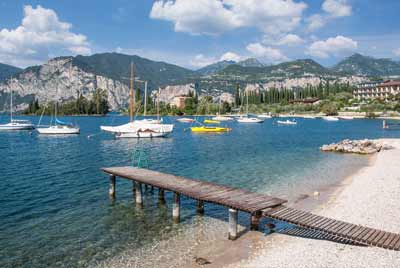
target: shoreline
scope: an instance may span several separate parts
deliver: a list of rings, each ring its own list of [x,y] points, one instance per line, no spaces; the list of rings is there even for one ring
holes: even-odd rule
[[[400,180],[397,174],[400,174],[400,168],[396,164],[396,160],[400,155],[400,139],[379,139],[396,147],[393,149],[384,151],[372,156],[369,160],[369,164],[343,179],[340,183],[322,192],[318,199],[319,205],[309,197],[295,204],[296,207],[309,210],[316,214],[370,227],[398,233],[400,232]],[[325,240],[311,239],[277,233],[259,238],[261,246],[248,257],[221,267],[228,268],[296,267],[336,267],[340,262],[340,267],[400,267],[400,252],[373,247],[354,246]],[[386,173],[384,178],[379,178],[380,173]]]

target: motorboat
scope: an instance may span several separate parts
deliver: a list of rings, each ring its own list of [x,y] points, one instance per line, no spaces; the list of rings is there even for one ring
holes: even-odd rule
[[[338,121],[340,120],[336,117],[332,116],[326,116],[322,117],[323,120],[330,121]]]
[[[212,117],[212,120],[223,122],[226,121],[231,121],[235,120],[231,117],[218,115],[214,117]]]
[[[283,121],[281,120],[277,120],[277,123],[283,125],[297,125],[297,121],[295,120],[287,120]]]
[[[239,117],[238,119],[237,117],[237,122],[242,123],[263,123],[264,121],[264,120],[259,118],[253,117]]]
[[[191,118],[179,118],[175,120],[182,123],[191,123],[195,122],[195,119]]]

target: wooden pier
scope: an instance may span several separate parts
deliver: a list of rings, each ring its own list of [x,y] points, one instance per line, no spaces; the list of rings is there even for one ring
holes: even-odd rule
[[[150,170],[131,167],[113,167],[101,169],[110,176],[110,186],[109,193],[110,197],[115,198],[116,192],[115,184],[116,176],[133,181],[133,190],[135,194],[136,206],[143,207],[142,189],[142,185],[154,187],[158,188],[158,200],[165,203],[165,199],[164,195],[165,191],[169,191],[173,192],[173,201],[172,214],[174,222],[179,222],[180,218],[180,199],[181,195],[197,200],[197,211],[200,215],[204,213],[204,202],[212,203],[224,206],[228,208],[229,218],[229,239],[234,240],[238,237],[237,226],[238,211],[250,213],[250,226],[252,230],[258,230],[259,221],[263,217],[270,218],[286,222],[304,228],[317,231],[358,243],[366,245],[370,245],[395,250],[400,250],[400,235],[357,225],[323,217],[307,212],[298,210],[284,206],[286,200],[240,189],[202,181],[182,177]]]

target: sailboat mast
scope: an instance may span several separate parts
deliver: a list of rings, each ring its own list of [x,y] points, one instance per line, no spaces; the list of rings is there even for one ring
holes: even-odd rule
[[[160,89],[161,91],[160,87],[158,90],[157,99],[157,120],[159,120],[160,114],[159,108],[160,98]]]
[[[13,118],[13,97],[12,92],[13,92],[11,88],[10,93],[11,93],[10,108],[10,119],[12,122]]]
[[[134,69],[133,62],[131,62],[131,66],[130,83],[130,109],[129,107],[130,113],[130,122],[133,122],[134,110],[134,98],[133,100],[134,94],[133,90],[134,84]]]
[[[144,103],[144,116],[146,116],[147,106],[147,81],[145,81],[145,88]]]
[[[248,93],[246,90],[246,113],[248,116]]]

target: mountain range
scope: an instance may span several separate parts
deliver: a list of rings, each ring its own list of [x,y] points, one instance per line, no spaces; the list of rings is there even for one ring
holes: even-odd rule
[[[252,58],[240,62],[228,61],[218,62],[195,71],[172,64],[147,59],[137,56],[126,55],[117,53],[103,53],[89,56],[61,57],[55,58],[42,65],[22,69],[8,65],[0,64],[0,93],[13,91],[23,99],[24,96],[34,96],[42,102],[57,99],[67,100],[75,98],[79,95],[91,98],[93,92],[98,88],[108,89],[110,107],[116,109],[126,106],[129,90],[130,63],[134,63],[135,69],[136,87],[144,88],[144,81],[148,81],[149,89],[153,90],[159,87],[178,85],[200,82],[202,90],[211,90],[215,89],[226,91],[239,82],[245,85],[249,83],[265,83],[273,81],[282,81],[293,78],[305,78],[304,83],[308,84],[307,79],[319,78],[324,79],[338,79],[342,77],[355,76],[383,77],[400,75],[400,63],[390,59],[378,59],[358,54],[353,55],[341,61],[336,65],[329,68],[323,66],[311,59],[303,59],[267,66]],[[12,76],[13,80],[8,79]]]

